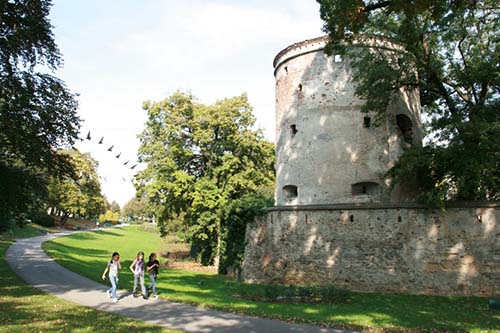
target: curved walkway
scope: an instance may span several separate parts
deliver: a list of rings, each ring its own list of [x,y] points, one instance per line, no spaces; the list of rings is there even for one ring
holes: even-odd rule
[[[316,333],[347,333],[347,331],[329,329],[313,326],[287,323],[281,321],[238,315],[160,300],[150,300],[134,299],[128,292],[121,290],[118,293],[121,302],[111,303],[104,292],[108,287],[70,271],[57,263],[44,252],[41,247],[42,243],[60,236],[76,232],[63,232],[61,233],[18,240],[7,249],[6,260],[16,274],[30,284],[48,293],[69,301],[101,310],[134,318],[158,325],[189,332],[205,332],[278,333],[293,332]]]

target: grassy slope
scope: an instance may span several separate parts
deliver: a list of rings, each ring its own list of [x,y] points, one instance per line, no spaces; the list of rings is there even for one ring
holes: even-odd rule
[[[5,232],[2,236],[4,239],[7,238],[13,237],[14,238],[25,238],[38,236],[46,234],[50,229],[51,228],[47,228],[34,224],[28,224],[23,227],[14,226],[10,231]]]
[[[361,327],[392,328],[399,332],[404,328],[462,330],[477,332],[500,332],[500,313],[488,312],[486,298],[469,298],[371,294],[355,293],[350,303],[335,305],[308,305],[272,304],[242,300],[233,296],[237,291],[238,283],[221,276],[202,273],[195,273],[176,270],[162,271],[159,275],[158,288],[162,298],[175,301],[190,303],[233,312],[311,323],[322,323],[339,328],[357,328]],[[164,250],[165,245],[156,234],[138,230],[136,226],[123,229],[116,229],[90,233],[79,234],[60,238],[44,244],[44,249],[60,263],[68,268],[92,279],[99,280],[105,263],[112,251],[120,251],[124,269],[120,274],[120,288],[130,289],[132,284],[132,275],[127,268],[137,251],[142,250],[148,255],[151,251]]]
[[[5,251],[12,243],[9,234],[2,234],[0,240],[0,332],[80,332],[152,332],[173,333],[178,331],[171,330],[115,315],[74,304],[46,294],[26,284],[13,273],[4,259]],[[13,230],[15,238],[29,237],[40,235],[39,226],[28,226]]]

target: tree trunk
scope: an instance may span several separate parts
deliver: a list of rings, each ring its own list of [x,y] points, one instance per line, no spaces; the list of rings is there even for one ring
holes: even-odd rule
[[[214,257],[214,265],[217,269],[217,271],[219,271],[219,267],[221,251],[222,236],[221,233],[221,220],[219,216],[216,226],[217,238],[217,242],[216,253]]]
[[[62,217],[60,221],[60,225],[61,227],[65,225],[65,224],[68,220],[69,218],[70,212],[65,212]]]

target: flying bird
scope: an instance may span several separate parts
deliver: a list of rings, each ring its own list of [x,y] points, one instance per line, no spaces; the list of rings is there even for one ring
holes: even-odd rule
[[[86,139],[90,141],[91,139],[91,132],[89,131],[87,135]]]
[[[127,162],[123,163],[123,165],[127,165],[130,161],[125,161]]]
[[[103,141],[104,137],[101,137],[101,138],[98,143],[99,144],[103,144]]]
[[[114,145],[113,145],[107,149],[107,151],[112,152]]]
[[[120,158],[121,154],[120,152],[119,154],[114,157],[116,158]]]
[[[134,165],[129,169],[134,169],[137,165],[136,163],[135,165]]]

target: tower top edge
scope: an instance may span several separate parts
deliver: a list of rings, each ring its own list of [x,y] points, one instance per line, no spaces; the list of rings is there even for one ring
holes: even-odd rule
[[[273,60],[273,67],[276,69],[284,62],[289,59],[308,53],[322,51],[330,39],[327,35],[316,37],[317,38],[308,39],[289,45],[278,53]],[[366,34],[362,34],[355,37],[352,42],[353,45],[362,46],[360,45],[376,48],[385,48],[394,51],[404,52],[403,46],[396,41],[386,37]]]
[[[326,36],[322,36],[297,42],[288,46],[279,52],[274,58],[273,63],[274,68],[277,68],[284,58],[289,58],[285,56],[291,52],[299,54],[303,53],[308,52],[316,48],[318,51],[323,49],[327,43],[330,37]]]

